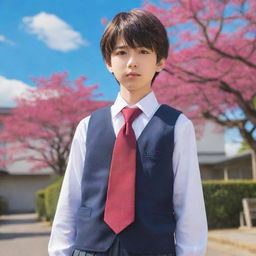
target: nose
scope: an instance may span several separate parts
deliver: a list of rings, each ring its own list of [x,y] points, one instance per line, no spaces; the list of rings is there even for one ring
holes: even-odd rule
[[[131,53],[129,57],[127,65],[129,68],[136,67],[137,67],[138,63],[137,56],[136,58],[136,53]]]

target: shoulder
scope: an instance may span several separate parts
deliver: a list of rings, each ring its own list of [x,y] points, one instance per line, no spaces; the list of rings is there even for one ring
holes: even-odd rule
[[[155,116],[156,116],[162,120],[164,122],[169,125],[174,126],[179,116],[182,112],[177,109],[174,108],[170,106],[165,104],[161,104],[157,110],[155,114]]]
[[[76,128],[74,135],[74,139],[85,139],[86,133],[88,126],[88,125],[91,115],[89,115],[80,120]]]
[[[90,115],[87,116],[80,120],[80,122],[78,124],[77,128],[82,129],[87,127],[89,122],[90,118],[95,115],[104,113],[108,109],[111,107],[109,106],[102,108],[92,111]]]
[[[78,124],[76,130],[76,134],[74,135],[82,136],[87,132],[88,128],[89,122],[92,116],[102,115],[104,116],[106,111],[111,107],[109,106],[102,108],[92,111],[90,115],[87,116],[80,120]]]
[[[164,111],[168,113],[175,114],[179,116],[182,112],[182,111],[170,106],[166,104],[164,104],[160,105],[160,106],[162,110],[163,111]]]
[[[193,138],[195,135],[195,129],[193,123],[185,114],[181,113],[178,118],[175,127],[175,137],[178,138],[183,138],[183,139],[188,136],[188,137],[192,136]]]
[[[91,113],[91,116],[98,115],[100,115],[106,113],[107,110],[108,112],[111,107],[111,105],[109,105],[107,106],[96,110]]]
[[[181,127],[179,128],[184,127],[189,127],[193,126],[193,122],[183,113],[181,113],[178,118],[177,123],[176,121],[176,126]]]
[[[191,119],[190,119],[180,110],[170,106],[166,104],[162,104],[161,107],[164,114],[170,117],[171,116],[176,116],[177,120],[176,118],[175,129],[178,130],[176,129],[183,130],[190,129],[194,129],[193,123],[192,123]]]

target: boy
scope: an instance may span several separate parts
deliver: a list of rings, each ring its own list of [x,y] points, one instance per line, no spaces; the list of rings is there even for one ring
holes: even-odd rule
[[[207,240],[207,225],[196,148],[194,129],[191,121],[179,111],[166,105],[159,105],[151,88],[152,81],[164,67],[168,52],[168,39],[165,29],[159,20],[151,13],[135,8],[127,13],[123,12],[116,15],[108,25],[101,40],[101,50],[107,67],[119,84],[120,91],[113,105],[94,112],[80,122],[76,130],[53,224],[49,247],[49,256],[83,256],[87,255],[106,256],[154,255],[159,256],[203,256],[206,248]]]

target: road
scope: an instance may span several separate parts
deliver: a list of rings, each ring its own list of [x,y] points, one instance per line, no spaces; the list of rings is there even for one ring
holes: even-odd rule
[[[48,224],[37,222],[35,214],[13,214],[13,215],[0,216],[0,251],[1,256],[47,256],[47,246],[49,238],[50,232],[50,227],[46,225]],[[235,247],[219,243],[213,241],[209,241],[208,246],[207,252],[206,256],[254,256],[256,255],[248,251]]]

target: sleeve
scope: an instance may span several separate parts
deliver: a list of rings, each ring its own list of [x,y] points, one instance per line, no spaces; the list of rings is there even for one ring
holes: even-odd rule
[[[197,152],[197,148],[194,128],[192,122],[185,115],[181,114],[178,119],[175,126],[175,141],[173,157],[174,185],[174,196],[173,194],[174,211],[176,219],[176,229],[175,233],[176,245],[176,252],[177,256],[201,256],[205,255],[207,245],[208,231],[206,215],[203,194],[200,173]]]
[[[81,194],[81,183],[84,164],[85,155],[86,151],[85,143],[86,139],[86,129],[88,125],[89,117],[84,118],[86,119],[81,120],[77,127],[72,141],[68,162],[61,189],[56,211],[55,216],[53,222],[51,234],[48,246],[48,250],[49,256],[70,256],[72,252],[76,234],[75,223],[75,219],[79,206],[80,208]]]

